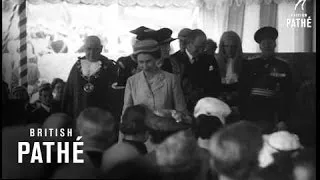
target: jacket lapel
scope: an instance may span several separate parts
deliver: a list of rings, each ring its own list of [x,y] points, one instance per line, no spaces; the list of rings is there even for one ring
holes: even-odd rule
[[[141,79],[141,81],[137,81],[141,83],[139,83],[137,88],[140,89],[142,89],[140,90],[149,97],[152,96],[152,92],[149,87],[146,79],[143,73],[143,71],[140,71],[139,74],[139,79]]]

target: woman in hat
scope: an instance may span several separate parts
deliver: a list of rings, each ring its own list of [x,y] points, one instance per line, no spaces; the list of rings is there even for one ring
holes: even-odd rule
[[[236,104],[238,80],[239,75],[241,71],[243,59],[243,54],[242,49],[241,40],[238,34],[233,31],[225,31],[221,37],[219,45],[219,51],[217,57],[217,61],[219,66],[222,84],[223,84],[223,99],[231,106]]]
[[[134,105],[141,104],[145,105],[152,110],[170,109],[186,113],[186,106],[183,95],[179,80],[176,76],[170,73],[166,72],[162,70],[157,66],[157,62],[161,57],[161,51],[158,44],[155,40],[148,39],[146,40],[142,40],[137,42],[134,47],[134,56],[136,57],[137,61],[139,67],[142,71],[134,75],[129,78],[126,84],[124,100],[123,111],[128,107]]]

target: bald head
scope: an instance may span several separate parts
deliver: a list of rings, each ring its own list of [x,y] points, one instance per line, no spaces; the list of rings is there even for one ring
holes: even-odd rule
[[[85,45],[88,46],[101,46],[101,39],[100,41],[99,37],[95,36],[88,36],[85,40]]]
[[[183,28],[178,34],[178,36],[180,48],[181,51],[184,51],[186,46],[186,40],[187,36],[191,31],[191,29],[187,28]]]
[[[102,46],[101,41],[98,36],[89,36],[85,39],[84,50],[85,51],[87,60],[88,60],[92,62],[98,61],[98,59],[102,50]]]

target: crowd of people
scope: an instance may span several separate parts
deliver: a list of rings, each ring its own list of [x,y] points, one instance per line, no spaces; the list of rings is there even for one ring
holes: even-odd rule
[[[88,36],[81,48],[85,53],[84,57],[79,57],[70,71],[67,81],[57,78],[51,83],[42,83],[31,98],[26,88],[18,85],[9,92],[6,83],[2,82],[2,120],[3,148],[2,178],[49,178],[140,179],[188,179],[251,180],[260,179],[315,180],[315,142],[307,139],[315,138],[312,134],[301,139],[293,130],[291,121],[294,95],[290,68],[287,63],[275,57],[276,40],[279,34],[274,27],[262,27],[255,33],[254,40],[259,44],[262,56],[251,60],[245,59],[242,54],[241,39],[238,34],[232,31],[224,32],[218,45],[207,37],[203,30],[183,28],[178,35],[180,50],[170,56],[170,43],[177,39],[172,37],[172,32],[168,27],[155,30],[142,26],[130,32],[137,36],[132,44],[133,53],[116,61],[101,55],[103,47],[100,39],[96,36]],[[74,142],[77,136],[82,136],[84,164],[63,163],[33,164],[28,162],[17,164],[17,142],[49,141],[45,137],[29,138],[28,129],[33,127],[44,128],[73,128],[75,133],[73,137],[52,137],[52,141]],[[215,55],[215,50],[219,45],[219,52]]]

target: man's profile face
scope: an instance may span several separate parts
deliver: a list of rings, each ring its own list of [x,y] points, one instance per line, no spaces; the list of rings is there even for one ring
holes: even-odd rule
[[[85,43],[84,49],[85,51],[86,57],[89,61],[93,62],[97,61],[99,57],[102,50],[102,46],[99,40],[98,39],[88,38]]]
[[[271,39],[263,39],[260,43],[259,45],[262,53],[262,55],[268,56],[274,54],[275,49],[276,45],[276,44],[275,40]]]
[[[190,54],[194,57],[196,57],[200,54],[203,53],[204,50],[206,46],[206,36],[197,36],[193,42],[189,42],[187,45],[187,49]]]

